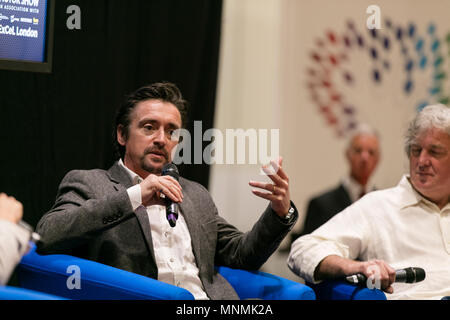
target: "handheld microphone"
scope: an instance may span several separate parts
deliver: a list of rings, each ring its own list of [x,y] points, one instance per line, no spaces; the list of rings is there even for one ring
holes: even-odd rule
[[[179,211],[178,203],[173,202],[170,198],[166,196],[165,198],[166,206],[166,217],[171,227],[175,227],[177,219],[178,219]],[[177,168],[175,164],[171,163],[167,163],[163,168],[162,171],[162,175],[166,175],[170,176],[176,180],[177,182],[179,179],[179,173]]]
[[[394,282],[411,283],[419,282],[424,280],[426,275],[424,269],[416,267],[408,267],[410,268],[400,269],[395,271],[396,276]],[[359,274],[351,275],[346,277],[347,282],[354,284],[362,285],[366,285],[367,278],[364,274],[358,273]]]

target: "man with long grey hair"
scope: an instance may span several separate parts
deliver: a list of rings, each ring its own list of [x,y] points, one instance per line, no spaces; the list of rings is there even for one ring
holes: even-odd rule
[[[425,107],[410,124],[405,141],[405,149],[410,163],[409,174],[404,175],[396,187],[373,192],[368,194],[334,217],[311,234],[299,238],[293,243],[288,261],[288,265],[293,272],[310,282],[317,283],[323,280],[341,278],[360,273],[379,284],[380,288],[386,292],[388,299],[439,299],[450,295],[450,115],[450,107],[439,104]],[[422,267],[426,273],[426,280],[414,284],[394,283],[396,275],[395,270],[407,267]]]

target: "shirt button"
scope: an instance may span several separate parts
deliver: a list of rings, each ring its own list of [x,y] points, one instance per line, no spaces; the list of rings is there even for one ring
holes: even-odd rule
[[[174,258],[170,258],[170,262],[174,263],[172,262],[174,262]]]
[[[164,235],[167,239],[168,235],[168,232],[166,231],[165,230]]]

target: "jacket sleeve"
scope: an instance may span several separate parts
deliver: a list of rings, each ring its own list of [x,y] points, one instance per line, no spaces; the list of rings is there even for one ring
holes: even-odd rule
[[[267,260],[279,246],[281,242],[295,224],[298,217],[298,213],[292,201],[291,204],[295,211],[293,215],[289,221],[285,221],[276,215],[269,205],[249,232],[243,233],[228,223],[221,217],[217,217],[218,225],[218,231],[216,255],[216,264],[228,266],[234,268],[253,270],[259,269]]]
[[[59,186],[56,201],[51,210],[42,217],[37,226],[36,231],[41,235],[42,240],[38,246],[38,253],[58,253],[82,245],[99,233],[133,216],[134,212],[128,195],[125,188],[115,188],[105,175],[99,172],[74,170],[66,175]]]

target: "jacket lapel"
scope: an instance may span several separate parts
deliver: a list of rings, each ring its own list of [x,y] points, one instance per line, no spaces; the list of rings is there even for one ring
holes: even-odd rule
[[[200,269],[200,272],[205,271],[208,269],[205,263],[205,260],[202,261],[202,255],[201,257],[202,247],[202,239],[200,235],[204,234],[204,231],[202,229],[202,221],[198,221],[198,216],[195,215],[194,206],[188,196],[184,196],[183,201],[179,205],[180,210],[180,214],[183,214],[185,220],[190,234],[192,247],[198,268]],[[186,195],[187,191],[186,186],[183,182],[183,178],[180,178],[180,183],[183,189],[183,193]]]
[[[141,230],[143,234],[152,259],[156,263],[151,233],[151,228],[148,217],[146,209],[144,206],[140,206],[135,210],[135,214],[139,223]],[[108,171],[110,176],[110,180],[115,184],[114,188],[118,191],[129,188],[129,187],[133,186],[133,182],[130,176],[123,167],[122,168],[117,161]]]

